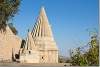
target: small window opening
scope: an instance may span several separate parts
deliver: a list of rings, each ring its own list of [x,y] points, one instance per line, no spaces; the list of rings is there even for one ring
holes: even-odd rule
[[[29,51],[29,54],[31,54],[31,51]]]
[[[42,59],[44,59],[43,56]]]
[[[16,59],[19,59],[19,55],[17,54],[15,54]]]

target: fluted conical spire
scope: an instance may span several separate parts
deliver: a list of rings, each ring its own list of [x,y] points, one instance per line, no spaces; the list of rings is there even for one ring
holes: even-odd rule
[[[26,49],[23,54],[24,54],[26,55],[22,55],[21,60],[23,61],[35,63],[58,63],[58,49],[56,45],[56,43],[52,35],[52,31],[48,21],[48,19],[45,12],[44,7],[42,7],[40,13],[40,14],[37,20],[36,24],[35,24],[33,29],[32,32],[28,32],[28,36],[26,41],[25,48]],[[23,50],[22,51],[23,53]]]
[[[31,35],[31,32],[28,32],[28,35],[26,39],[25,49],[29,50],[36,49],[36,47],[34,43],[33,39]]]
[[[52,37],[52,33],[51,28],[49,24],[48,19],[46,15],[44,7],[42,7],[40,13],[40,14],[34,27],[32,31],[32,36],[35,37]]]

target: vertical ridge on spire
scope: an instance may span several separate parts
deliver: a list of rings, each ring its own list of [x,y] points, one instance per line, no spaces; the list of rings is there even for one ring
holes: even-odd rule
[[[47,16],[46,16],[46,13],[45,10],[43,6],[41,7],[40,13],[39,15],[37,21],[33,29],[32,32],[31,31],[33,37],[45,37],[46,36],[46,37],[52,37],[52,31],[51,31],[51,28]],[[34,32],[34,33],[33,33]]]
[[[31,31],[30,33],[29,31],[26,39],[25,49],[28,50],[30,50],[35,49],[35,45],[33,39],[31,35]]]

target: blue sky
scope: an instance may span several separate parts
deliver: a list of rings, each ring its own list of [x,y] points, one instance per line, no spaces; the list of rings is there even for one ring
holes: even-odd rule
[[[54,39],[55,37],[55,40],[59,49],[59,53],[66,56],[69,56],[69,50],[77,47],[83,46],[88,42],[90,37],[89,36],[89,31],[88,33],[87,29],[92,30],[94,28],[96,28],[98,30],[98,0],[22,0],[19,10],[19,12],[17,14],[10,22],[13,22],[14,26],[15,26],[19,33],[18,35],[23,38],[25,38],[27,34],[27,30],[32,28],[35,22],[37,17],[38,17],[41,6],[44,6],[49,20],[50,25],[51,23]]]

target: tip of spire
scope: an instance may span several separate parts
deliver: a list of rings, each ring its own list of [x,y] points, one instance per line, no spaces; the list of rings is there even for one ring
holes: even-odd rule
[[[45,10],[43,5],[40,10],[40,15],[39,16],[40,16],[43,15],[41,16],[46,16]]]
[[[44,6],[41,6],[42,11],[44,8]]]
[[[43,5],[41,8],[41,11],[39,12],[45,12],[45,9]]]
[[[41,9],[44,9],[44,6],[41,6]]]

